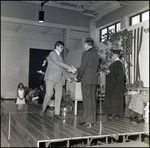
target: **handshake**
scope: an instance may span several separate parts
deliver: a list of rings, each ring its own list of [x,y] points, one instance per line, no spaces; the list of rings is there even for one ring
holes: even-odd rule
[[[77,69],[72,65],[70,66],[68,66],[66,70],[69,72],[73,72],[71,73],[75,74],[77,73]]]
[[[67,71],[73,73],[74,74],[74,78],[69,78],[68,80],[71,84],[72,81],[76,81],[77,82],[78,81],[76,77],[77,77],[77,69],[72,65],[70,66],[68,66]]]

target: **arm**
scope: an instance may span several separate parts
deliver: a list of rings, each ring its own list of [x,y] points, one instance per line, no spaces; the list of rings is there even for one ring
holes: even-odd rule
[[[53,52],[51,54],[50,52],[50,57],[51,61],[55,63],[57,65],[65,69],[74,73],[75,73],[75,69],[72,67],[66,64],[58,58],[56,54]]]
[[[77,74],[78,72],[77,77],[78,81],[82,80],[81,79],[83,74],[84,74],[86,66],[87,66],[88,61],[89,57],[88,59],[88,53],[86,52],[84,52],[81,59],[81,65],[78,69],[77,67]]]

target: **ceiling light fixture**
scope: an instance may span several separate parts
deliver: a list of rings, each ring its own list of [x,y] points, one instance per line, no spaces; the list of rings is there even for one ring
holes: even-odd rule
[[[44,5],[48,0],[45,0],[45,1],[41,3],[41,11],[39,11],[39,22],[42,23],[44,22],[44,11],[42,11],[42,8]]]
[[[42,11],[39,11],[39,22],[42,23],[44,22],[44,11],[40,10]]]

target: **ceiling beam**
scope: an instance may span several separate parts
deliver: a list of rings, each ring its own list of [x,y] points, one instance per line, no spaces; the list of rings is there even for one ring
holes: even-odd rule
[[[89,21],[94,22],[95,22],[99,21],[102,17],[110,13],[111,12],[112,12],[120,8],[120,3],[118,6],[118,4],[114,6],[115,5],[111,5],[115,3],[109,3],[111,4],[106,4],[108,5],[104,7],[106,8],[99,9],[101,10],[95,15],[97,16]]]
[[[90,4],[86,6],[85,6],[83,11],[86,10],[93,10],[101,6],[106,3],[108,2],[106,1],[95,1]]]

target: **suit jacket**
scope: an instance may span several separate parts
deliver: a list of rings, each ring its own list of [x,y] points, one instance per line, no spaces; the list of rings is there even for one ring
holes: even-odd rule
[[[77,70],[77,74],[78,72],[77,77],[78,81],[80,81],[85,84],[96,84],[98,83],[97,74],[97,70],[99,63],[99,58],[98,54],[94,48],[90,48],[90,49],[86,51],[82,54],[81,65]]]
[[[48,63],[44,79],[45,81],[48,80],[52,81],[56,83],[58,83],[62,77],[63,81],[63,86],[65,83],[65,79],[66,81],[69,77],[66,70],[65,70],[68,66],[68,65],[64,63],[62,58],[61,55],[58,55],[55,50],[51,52],[50,53],[48,59]]]

